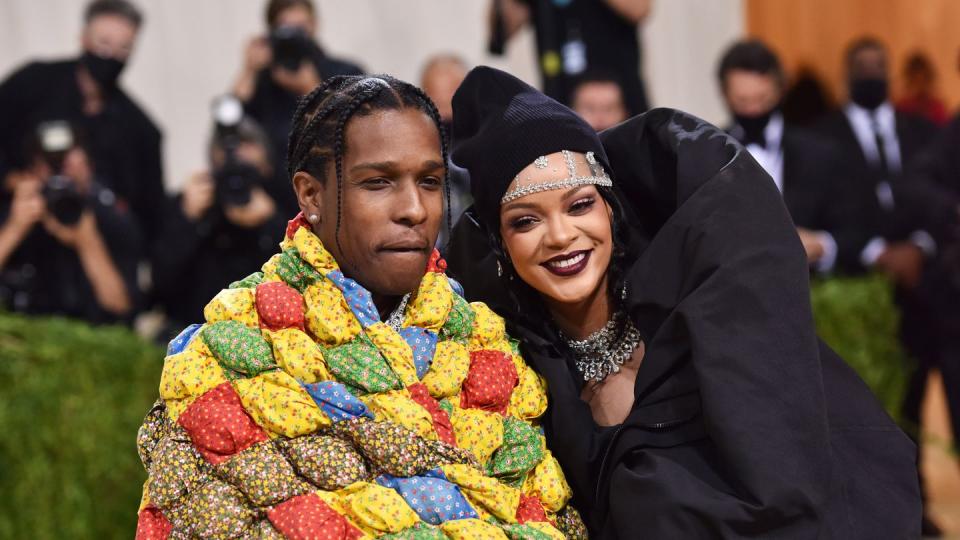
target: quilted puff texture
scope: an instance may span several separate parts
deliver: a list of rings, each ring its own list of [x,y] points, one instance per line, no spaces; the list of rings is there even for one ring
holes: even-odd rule
[[[331,424],[330,418],[322,412],[313,399],[297,381],[287,373],[278,370],[264,373],[254,378],[235,380],[234,384],[244,408],[258,425],[273,437],[295,437],[312,433]]]
[[[379,312],[373,302],[371,293],[362,287],[355,281],[345,276],[338,270],[334,270],[327,274],[326,278],[340,290],[343,298],[347,305],[362,327],[366,328],[375,323],[380,322]]]
[[[377,483],[397,491],[406,502],[418,515],[425,522],[436,525],[446,521],[460,519],[477,518],[478,514],[464,497],[457,486],[448,481],[441,471],[435,470],[420,476],[401,478],[385,475],[377,478]]]
[[[404,500],[398,492],[374,483],[358,482],[337,492],[343,502],[346,514],[350,521],[366,532],[374,536],[378,536],[384,533],[395,533],[407,528],[411,527],[419,521],[419,517],[416,513]]]
[[[286,249],[273,257],[262,267],[264,280],[281,280],[296,290],[302,293],[310,286],[322,279],[322,275],[303,260],[296,249]]]
[[[335,379],[328,369],[321,349],[307,334],[297,328],[288,328],[280,330],[264,332],[273,348],[273,357],[278,367],[302,383],[308,384],[323,381],[331,381]]]
[[[441,335],[443,339],[449,339],[466,342],[470,337],[472,333],[475,320],[474,310],[461,295],[456,295],[452,297],[451,308],[441,329]]]
[[[278,505],[268,512],[269,521],[289,540],[312,540],[316,539],[351,540],[362,538],[364,533],[351,524],[341,515],[324,502],[315,494],[311,493],[292,498]]]
[[[166,540],[172,529],[172,525],[157,507],[147,507],[140,511],[138,515],[138,520],[135,538],[138,540]]]
[[[338,347],[325,350],[324,357],[328,368],[336,379],[364,394],[383,392],[402,388],[400,380],[376,346],[364,334],[351,342]]]
[[[293,497],[311,492],[314,488],[308,483],[298,478],[292,466],[271,442],[267,442],[254,445],[216,466],[217,475],[239,489],[254,506],[263,507],[275,505]]]
[[[425,376],[429,369],[435,354],[437,342],[437,334],[430,330],[414,326],[401,329],[400,334],[412,352],[417,379],[421,379]]]
[[[290,439],[280,439],[276,442],[298,474],[320,489],[334,491],[359,481],[368,480],[370,476],[366,462],[361,454],[347,440],[331,435],[314,434]]]
[[[197,398],[216,387],[228,382],[222,369],[200,340],[195,339],[183,352],[167,357],[164,363],[159,388],[160,397],[165,401],[167,414],[171,420],[177,420],[180,414]]]
[[[404,319],[404,326],[415,326],[438,332],[443,326],[453,305],[455,296],[445,275],[429,271],[424,277],[416,295],[410,299],[410,309],[406,311]]]
[[[512,393],[519,381],[516,369],[510,357],[499,351],[482,350],[471,352],[470,368],[461,393],[461,408],[477,408],[506,415]]]
[[[254,327],[260,326],[257,312],[254,308],[254,290],[247,288],[228,288],[220,291],[205,307],[203,312],[206,323],[214,323],[222,321],[237,321],[247,326]]]
[[[149,474],[139,512],[141,536],[180,538],[480,538],[555,537],[549,518],[574,531],[580,522],[566,504],[570,491],[534,424],[547,405],[544,383],[523,361],[505,333],[503,320],[481,304],[469,304],[453,290],[438,255],[408,303],[399,332],[380,321],[370,293],[341,273],[335,261],[301,218],[263,269],[220,292],[209,305],[206,324],[191,327],[171,343],[161,379],[161,398],[148,414],[138,438],[138,450]]]
[[[320,345],[328,348],[337,347],[351,341],[362,332],[362,327],[350,311],[339,290],[330,281],[323,279],[311,285],[304,290],[303,294],[307,307],[305,315],[305,321],[307,329],[317,340]]]
[[[342,384],[331,381],[326,381],[304,385],[305,390],[313,398],[324,413],[334,422],[363,417],[374,419],[373,415],[364,403],[355,396]]]
[[[183,351],[194,337],[195,337],[197,332],[202,326],[201,324],[191,324],[183,330],[173,339],[169,342],[167,347],[166,356],[178,354]]]
[[[503,422],[503,441],[501,445],[492,456],[488,468],[488,473],[512,485],[518,482],[522,482],[528,472],[543,460],[545,453],[543,440],[539,432],[527,423],[512,417],[504,417]]]
[[[188,432],[194,445],[205,459],[212,464],[221,463],[231,456],[256,443],[268,440],[268,436],[253,420],[244,408],[237,394],[229,383],[223,383],[201,396],[188,407],[178,420],[179,424]]]
[[[259,317],[261,329],[278,330],[289,328],[305,329],[305,318],[303,297],[297,290],[280,281],[273,281],[259,284],[254,292],[256,311]]]
[[[429,369],[423,377],[422,382],[434,398],[441,399],[459,394],[463,382],[466,378],[470,367],[470,356],[465,346],[455,341],[440,341],[435,348],[435,353]]]
[[[276,368],[273,358],[272,349],[259,331],[235,320],[221,321],[206,325],[200,330],[201,336],[211,352],[226,372],[247,376],[254,376],[264,371]]]

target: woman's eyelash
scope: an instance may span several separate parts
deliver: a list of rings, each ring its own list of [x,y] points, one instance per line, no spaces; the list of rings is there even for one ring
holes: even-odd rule
[[[527,216],[528,217],[523,217],[515,219],[511,223],[511,227],[516,228],[522,228],[531,225],[535,221],[534,218]]]
[[[592,205],[596,201],[592,198],[588,197],[586,198],[580,199],[571,204],[570,209],[575,210],[586,208]]]

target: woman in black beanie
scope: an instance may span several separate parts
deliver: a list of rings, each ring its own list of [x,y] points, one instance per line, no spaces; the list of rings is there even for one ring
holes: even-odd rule
[[[654,110],[597,135],[571,111],[506,73],[482,66],[472,71],[454,97],[453,161],[470,172],[475,205],[455,228],[448,258],[451,272],[463,282],[468,296],[491,303],[521,338],[521,350],[547,381],[551,406],[543,421],[545,435],[573,487],[575,501],[595,538],[913,538],[919,536],[920,506],[913,445],[881,409],[862,382],[814,333],[804,253],[775,186],[743,149],[720,130],[690,115],[667,109]]]

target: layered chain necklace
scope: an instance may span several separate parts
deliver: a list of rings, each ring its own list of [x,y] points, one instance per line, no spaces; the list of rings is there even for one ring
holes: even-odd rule
[[[640,333],[625,312],[621,310],[615,313],[603,328],[591,334],[582,340],[575,340],[560,332],[560,336],[574,353],[576,367],[586,382],[601,383],[609,374],[619,372],[620,368],[631,356],[642,340]]]

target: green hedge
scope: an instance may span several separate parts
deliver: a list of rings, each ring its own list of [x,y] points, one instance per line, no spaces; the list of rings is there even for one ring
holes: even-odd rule
[[[156,397],[163,352],[122,327],[92,328],[84,324],[61,319],[34,319],[0,313],[0,460],[0,538],[132,538],[136,525],[136,512],[145,475],[136,450],[136,433],[146,411]]]
[[[893,287],[887,279],[878,275],[864,277],[814,280],[811,286],[811,297],[817,331],[821,338],[828,344],[861,376],[893,418],[899,421],[907,383],[913,364],[907,358],[898,338],[899,312],[893,301]]]

